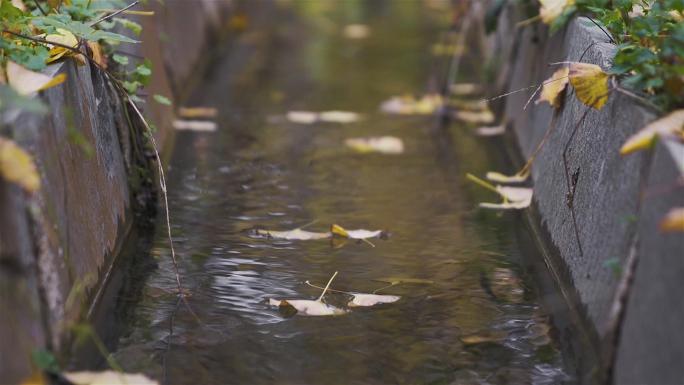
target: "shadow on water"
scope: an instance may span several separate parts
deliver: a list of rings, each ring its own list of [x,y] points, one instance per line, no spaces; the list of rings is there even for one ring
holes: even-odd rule
[[[144,282],[142,299],[131,308],[132,314],[116,346],[115,358],[127,371],[144,372],[169,384],[250,384],[523,383],[550,384],[573,381],[553,334],[548,313],[538,299],[538,289],[521,262],[529,256],[518,245],[516,229],[521,223],[518,216],[476,210],[482,193],[461,178],[467,170],[480,174],[495,167],[499,158],[462,126],[453,125],[445,131],[434,131],[432,118],[386,116],[377,112],[380,102],[395,94],[423,92],[431,65],[430,48],[448,23],[444,9],[432,9],[421,2],[296,2],[268,18],[251,20],[253,26],[225,48],[189,103],[220,109],[219,130],[214,133],[179,132],[167,177],[174,238],[184,284],[191,293],[188,302],[199,320],[171,294],[175,283],[165,232],[160,220],[151,252],[158,266]],[[396,303],[360,309],[338,317],[286,317],[268,305],[268,298],[315,299],[321,292],[304,284],[307,279],[322,286],[334,271],[340,271],[332,287],[340,290],[370,292],[385,285],[378,278],[407,277],[431,280],[433,284],[398,284],[383,293],[402,296]],[[324,232],[332,222],[348,228],[385,229],[393,234],[388,240],[375,240],[376,248],[356,241],[332,245],[327,241],[288,241],[250,237],[246,230],[258,226],[281,231],[314,222],[307,230]],[[392,134],[403,139],[407,150],[401,155],[356,154],[343,147],[345,137]],[[354,110],[365,115],[362,121],[347,125],[326,124],[296,125],[281,118],[289,110]],[[368,23],[371,33],[367,39],[347,40],[339,32],[346,23]],[[325,297],[332,305],[345,306],[349,296],[331,293]]]

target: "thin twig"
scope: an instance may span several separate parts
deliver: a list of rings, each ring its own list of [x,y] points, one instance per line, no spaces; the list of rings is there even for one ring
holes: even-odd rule
[[[327,284],[319,298],[318,297],[317,301],[321,301],[323,298],[331,283],[338,273],[337,270],[330,279]]]
[[[353,293],[329,288],[328,291],[340,293],[350,295],[354,295]],[[318,286],[311,283],[308,280],[304,282],[309,286],[322,290],[326,290],[324,289],[326,288]]]
[[[597,22],[592,18],[588,16],[586,16],[589,20],[601,30],[608,38],[612,44],[617,44],[611,35]]]
[[[101,22],[113,17],[135,6],[139,3],[139,0],[136,0],[127,6],[112,13],[102,17],[99,19],[89,24],[90,28],[100,23]]]
[[[39,5],[39,0],[35,0],[33,1],[36,6],[39,10],[44,16],[47,16],[47,14],[40,4]]]
[[[372,294],[375,294],[381,290],[383,290],[394,286],[400,283],[398,282],[393,282],[386,286],[384,286],[373,291]]]

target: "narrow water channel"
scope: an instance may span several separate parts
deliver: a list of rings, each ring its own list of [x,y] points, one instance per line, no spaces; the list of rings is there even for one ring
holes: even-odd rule
[[[482,172],[496,167],[491,148],[464,128],[454,124],[446,137],[433,134],[433,118],[385,116],[377,109],[382,101],[394,95],[425,92],[432,66],[431,48],[448,24],[443,11],[417,1],[347,2],[302,2],[269,21],[250,20],[268,28],[250,29],[216,50],[221,52],[204,81],[197,87],[189,105],[217,107],[220,112],[217,133],[178,132],[167,176],[173,235],[189,308],[170,293],[176,288],[164,220],[160,217],[152,254],[159,267],[147,276],[142,300],[134,305],[132,318],[113,355],[128,372],[143,372],[170,384],[553,384],[571,380],[549,326],[549,315],[538,300],[534,283],[521,266],[525,257],[516,243],[515,226],[522,226],[515,214],[484,212],[476,208],[484,193],[464,180],[465,171]],[[268,298],[316,299],[321,291],[306,285],[305,280],[323,286],[335,271],[340,272],[331,287],[340,290],[370,293],[386,285],[382,280],[391,277],[421,279],[420,283],[401,283],[380,292],[402,297],[394,303],[354,309],[338,317],[287,316],[268,304]],[[248,229],[288,230],[307,224],[308,231],[327,231],[332,222],[350,229],[387,230],[391,235],[387,240],[373,240],[375,248],[365,242],[291,241],[255,237]],[[358,154],[344,147],[345,137],[391,135],[404,139],[405,153],[396,155]],[[290,110],[345,110],[363,113],[363,121],[351,124],[293,124],[281,118]],[[339,31],[348,22],[371,26],[367,39],[346,39]],[[327,303],[344,308],[350,297],[339,293],[326,294]]]

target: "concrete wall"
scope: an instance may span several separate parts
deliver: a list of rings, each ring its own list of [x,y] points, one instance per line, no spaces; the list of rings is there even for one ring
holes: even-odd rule
[[[39,96],[48,104],[50,112],[43,117],[29,114],[3,116],[2,135],[12,138],[33,155],[41,178],[41,189],[31,197],[15,186],[0,180],[0,378],[2,383],[18,383],[32,372],[31,354],[39,348],[57,352],[68,350],[70,326],[86,317],[102,286],[133,223],[133,210],[149,201],[155,178],[149,149],[139,124],[130,126],[125,113],[126,108],[102,73],[89,65],[77,66],[71,59],[59,64],[59,70],[67,74],[67,80],[63,85],[49,89]],[[206,48],[210,39],[218,34],[221,21],[229,14],[233,4],[228,0],[167,0],[147,3],[156,12],[155,16],[139,19],[144,27],[141,44],[121,47],[121,51],[152,59],[154,72],[148,95],[157,93],[182,101],[186,86],[201,68],[200,63],[208,56]],[[155,134],[161,146],[172,141],[173,109],[151,101],[143,105],[145,114],[159,129]]]
[[[684,237],[680,234],[663,234],[658,231],[658,223],[668,208],[684,205],[684,189],[675,182],[683,174],[684,151],[681,144],[659,145],[655,150],[620,157],[619,148],[629,136],[656,118],[656,112],[644,106],[637,100],[615,91],[611,92],[608,103],[599,111],[590,109],[578,101],[571,89],[566,90],[561,107],[555,110],[546,103],[523,108],[531,94],[532,89],[506,97],[497,108],[523,159],[529,157],[547,132],[551,131],[532,168],[535,219],[548,236],[549,248],[555,256],[546,261],[559,280],[559,287],[570,287],[569,292],[564,292],[568,305],[577,311],[588,330],[590,346],[603,361],[593,363],[593,378],[584,378],[585,382],[613,380],[620,384],[672,384],[684,382],[684,333],[681,327],[684,317],[684,305],[679,294],[684,288]],[[485,55],[490,63],[495,64],[499,75],[488,86],[492,96],[543,83],[558,67],[548,63],[579,60],[609,68],[615,48],[606,35],[584,18],[576,18],[564,29],[551,36],[545,26],[539,23],[517,29],[516,22],[525,19],[518,8],[509,4],[500,16],[499,30],[486,38]],[[567,147],[567,171],[572,175],[579,170],[574,199],[576,228],[566,198],[568,192],[563,155]],[[616,259],[623,272],[616,274],[607,264]],[[480,12],[472,16],[481,21],[484,13]]]

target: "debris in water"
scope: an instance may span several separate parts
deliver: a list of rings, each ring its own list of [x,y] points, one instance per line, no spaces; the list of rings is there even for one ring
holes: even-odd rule
[[[175,120],[173,123],[173,127],[177,130],[183,130],[201,132],[213,132],[217,130],[217,124],[211,121],[189,120]]]
[[[404,149],[403,141],[399,138],[391,136],[384,136],[380,137],[356,138],[349,138],[345,140],[345,144],[356,151],[362,153],[367,153],[376,152],[386,154],[399,154],[403,153]]]

